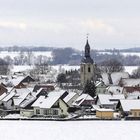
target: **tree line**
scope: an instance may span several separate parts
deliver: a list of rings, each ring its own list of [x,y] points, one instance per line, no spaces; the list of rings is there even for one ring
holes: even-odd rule
[[[37,47],[28,47],[20,46],[22,47],[16,46],[12,46],[14,47],[10,47],[4,48],[5,47],[0,47],[0,51],[5,51],[5,50],[10,52],[14,51],[19,53],[19,55],[13,58],[10,57],[10,54],[3,59],[7,61],[11,64],[18,65],[32,65],[36,64],[33,62],[41,61],[38,59],[42,59],[42,58],[50,64],[55,65],[60,64],[79,65],[83,56],[84,55],[82,51],[77,50],[70,47],[68,48],[61,48],[41,47],[43,46]],[[140,57],[137,55],[131,55],[131,52],[130,54],[125,56],[121,54],[122,51],[115,49],[111,49],[113,50],[106,50],[106,52],[102,50],[101,51],[97,50],[91,50],[91,56],[98,66],[99,64],[106,60],[115,59],[122,62],[123,65],[128,66],[140,66]],[[41,52],[47,51],[51,51],[52,53],[52,59],[45,56],[44,55],[36,56],[33,53],[37,51],[43,51]]]

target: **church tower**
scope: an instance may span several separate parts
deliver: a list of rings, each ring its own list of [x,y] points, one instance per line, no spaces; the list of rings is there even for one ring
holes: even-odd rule
[[[80,72],[81,78],[81,84],[84,85],[89,81],[94,80],[94,76],[95,74],[94,73],[95,69],[95,65],[93,60],[90,55],[90,46],[88,42],[88,37],[87,39],[87,43],[86,41],[84,56],[81,61],[80,68],[81,74]]]

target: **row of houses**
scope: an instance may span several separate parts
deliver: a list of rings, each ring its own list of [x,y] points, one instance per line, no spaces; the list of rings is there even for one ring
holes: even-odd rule
[[[35,81],[32,77],[28,76],[13,76],[9,78],[5,77],[0,78],[1,83],[0,86],[0,115],[3,117],[7,115],[13,113],[17,113],[21,115],[19,116],[26,117],[47,117],[52,118],[76,116],[86,116],[91,115],[96,118],[101,119],[111,119],[129,117],[140,117],[140,79],[132,79],[125,76],[118,76],[117,74],[117,83],[112,85],[105,84],[103,80],[96,82],[96,94],[98,95],[93,98],[89,94],[85,94],[78,90],[69,91],[67,90],[61,89],[57,87],[56,83],[48,84],[42,84]]]

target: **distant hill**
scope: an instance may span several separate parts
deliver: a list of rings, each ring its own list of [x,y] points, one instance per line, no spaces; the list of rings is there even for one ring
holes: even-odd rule
[[[136,47],[134,48],[122,49],[121,48],[120,52],[138,52],[139,54],[140,50],[140,47]]]
[[[16,52],[21,52],[22,51],[26,52],[29,51],[52,51],[56,48],[54,47],[40,46],[11,46],[7,47],[0,47],[0,51]]]

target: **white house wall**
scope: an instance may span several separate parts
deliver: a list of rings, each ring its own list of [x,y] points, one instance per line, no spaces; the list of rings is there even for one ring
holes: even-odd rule
[[[14,108],[12,105],[12,100],[10,99],[9,101],[5,102],[3,102],[5,108],[9,110],[15,109]]]
[[[42,108],[34,107],[34,115],[42,116],[47,115],[45,116],[57,116],[61,115],[61,110],[58,108],[45,108],[47,109]],[[57,115],[53,115],[53,111],[56,110],[58,111],[58,114]],[[45,110],[49,111],[50,113],[46,115],[45,113]],[[37,114],[37,110],[41,111],[39,112],[41,113]]]
[[[62,111],[61,112],[63,113],[60,113],[64,115],[68,115],[67,109],[68,111],[68,105],[67,107],[66,103],[64,103],[60,98],[59,100],[59,105]]]
[[[24,117],[32,117],[34,115],[34,111],[33,110],[29,110],[21,109],[20,111],[20,115]]]

